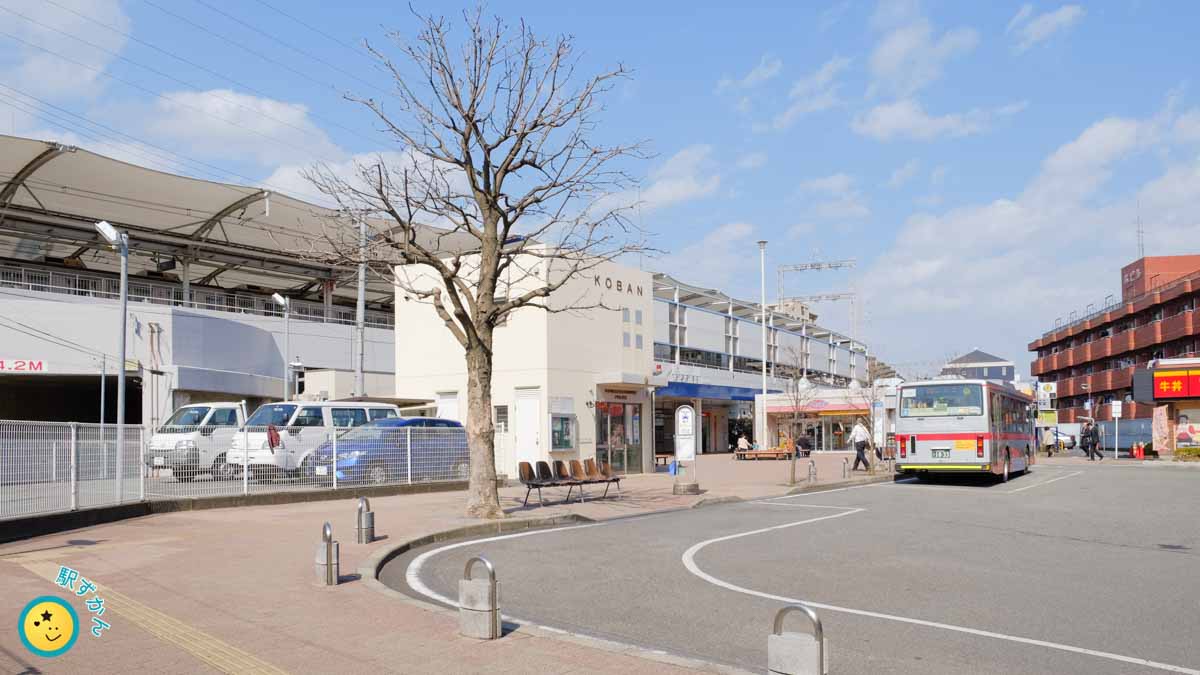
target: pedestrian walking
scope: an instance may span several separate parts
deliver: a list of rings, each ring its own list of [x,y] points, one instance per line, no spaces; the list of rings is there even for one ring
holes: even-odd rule
[[[1090,440],[1089,445],[1090,451],[1089,460],[1094,455],[1096,461],[1102,461],[1104,457],[1102,449],[1100,446],[1100,440],[1098,427],[1092,423],[1088,423],[1088,432]]]
[[[751,449],[751,445],[745,434],[741,434],[738,439],[737,443],[737,447],[739,451],[747,451]]]
[[[860,463],[863,465],[863,470],[869,470],[870,466],[866,456],[866,451],[870,437],[870,435],[861,417],[856,420],[850,436],[850,440],[854,447],[856,452],[856,458],[852,470],[857,471]]]
[[[1047,453],[1047,458],[1052,457],[1055,449],[1058,443],[1054,427],[1046,427],[1043,433],[1042,443]]]
[[[808,434],[801,434],[798,443],[798,456],[807,456],[811,455],[812,449],[812,442]]]

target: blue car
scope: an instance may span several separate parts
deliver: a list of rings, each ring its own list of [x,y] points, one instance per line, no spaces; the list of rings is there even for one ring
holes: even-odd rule
[[[469,470],[469,453],[465,429],[459,421],[432,418],[416,417],[380,419],[347,431],[336,439],[336,461],[331,457],[335,444],[327,441],[314,451],[315,461],[309,464],[310,478],[317,482],[330,481],[335,470],[339,482],[378,484],[467,480]]]

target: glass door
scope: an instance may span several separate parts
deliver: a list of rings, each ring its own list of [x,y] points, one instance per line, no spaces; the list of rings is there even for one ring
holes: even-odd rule
[[[640,472],[642,464],[641,415],[641,404],[596,402],[597,461],[609,464],[612,470],[619,473]]]

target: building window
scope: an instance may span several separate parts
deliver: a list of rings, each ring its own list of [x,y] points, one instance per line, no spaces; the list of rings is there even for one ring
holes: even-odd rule
[[[654,343],[654,356],[655,360],[664,361],[674,361],[674,348],[669,345],[661,343]]]
[[[574,448],[574,417],[566,415],[553,415],[551,419],[551,438],[553,451],[570,450]]]
[[[637,334],[635,337],[635,341],[636,349],[640,350],[644,349],[644,339],[642,334]]]
[[[509,429],[508,405],[496,405],[494,408],[494,418],[495,432],[500,433],[508,433]]]
[[[639,309],[635,311],[635,324],[639,326],[643,324],[643,311]]]
[[[623,334],[623,346],[627,348],[631,346],[631,334],[626,330]]]
[[[629,323],[630,319],[630,312],[629,308],[622,308],[622,319],[624,323]]]

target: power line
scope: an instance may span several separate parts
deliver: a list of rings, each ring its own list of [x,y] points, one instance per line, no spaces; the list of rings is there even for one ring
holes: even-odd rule
[[[255,0],[260,4],[325,38],[346,48],[360,56],[364,56],[374,61],[370,53],[361,47],[344,41],[296,17],[263,0]]]
[[[27,21],[97,50],[108,54],[120,60],[149,71],[155,74],[197,91],[203,91],[204,88],[190,82],[183,80],[151,66],[139,63],[118,53],[28,17],[0,4],[0,10],[6,11]],[[291,128],[296,131],[306,135],[311,133],[311,129],[306,129],[222,95],[209,91],[211,96],[253,114]],[[193,108],[202,113],[238,126],[235,122],[206,113],[198,108]],[[282,139],[256,132],[268,139],[286,143]],[[297,146],[292,146],[296,149],[311,153],[311,150]],[[161,94],[157,94],[169,101],[175,98]],[[246,127],[240,127],[249,131],[254,131]]]
[[[355,80],[378,91],[383,91],[378,86],[359,77],[353,73],[345,70],[338,66],[297,47],[296,47],[272,34],[264,31],[243,20],[236,17],[212,5],[204,0],[193,0],[197,3],[220,15],[281,45],[297,53]]]
[[[265,98],[273,98],[270,94],[200,64],[178,55],[108,24],[51,0],[42,0],[47,3],[104,28],[114,33],[204,72]],[[373,139],[353,129],[334,120],[309,112],[313,118],[346,131],[375,144],[379,139]],[[22,17],[32,21],[28,17]]]
[[[307,154],[313,154],[310,150],[269,135],[225,118],[213,114],[193,105],[177,100],[136,83],[124,79],[107,72],[103,69],[84,63],[42,46],[32,43],[14,35],[0,30],[0,34],[8,37],[31,48],[37,49],[116,81],[160,99],[192,110],[204,116],[220,121],[271,141],[277,142]],[[330,162],[327,158],[317,157],[323,161]]]

